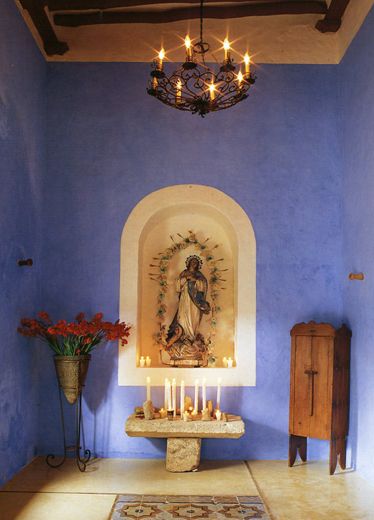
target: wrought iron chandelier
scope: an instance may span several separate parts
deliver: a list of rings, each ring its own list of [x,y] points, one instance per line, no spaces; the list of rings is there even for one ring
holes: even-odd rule
[[[248,97],[247,91],[255,82],[256,77],[250,72],[251,62],[247,52],[243,58],[243,71],[235,66],[234,61],[231,57],[230,44],[227,37],[223,43],[224,55],[224,60],[217,71],[207,66],[205,58],[210,49],[209,44],[203,38],[203,0],[200,0],[200,39],[193,45],[190,38],[186,36],[184,41],[186,52],[186,59],[184,63],[170,74],[166,74],[164,65],[165,51],[161,49],[156,60],[152,62],[151,78],[146,92],[158,99],[163,103],[179,110],[188,111],[194,114],[198,114],[203,117],[208,113],[230,108]]]

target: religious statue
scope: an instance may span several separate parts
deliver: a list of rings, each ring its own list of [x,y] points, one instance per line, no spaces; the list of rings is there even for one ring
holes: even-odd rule
[[[206,362],[206,357],[207,349],[203,335],[198,330],[203,314],[210,314],[210,305],[206,298],[208,288],[208,284],[207,280],[200,270],[202,266],[202,259],[196,255],[191,255],[186,260],[186,269],[181,272],[176,282],[176,290],[179,295],[178,307],[174,317],[169,327],[166,338],[166,350],[175,366],[203,366]]]

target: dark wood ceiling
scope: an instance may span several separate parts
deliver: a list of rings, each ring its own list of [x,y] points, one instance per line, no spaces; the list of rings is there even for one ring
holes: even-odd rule
[[[69,50],[68,44],[58,39],[55,32],[54,26],[75,27],[86,25],[127,24],[140,23],[153,24],[168,23],[183,20],[192,20],[200,17],[200,0],[71,0],[19,0],[21,5],[28,13],[43,43],[44,50],[48,56],[63,55]],[[324,0],[205,0],[204,11],[204,18],[225,19],[282,15],[320,14],[321,18],[316,25],[316,29],[322,33],[338,31],[342,22],[342,18],[350,0],[331,0],[330,5]],[[169,4],[165,8],[162,4]]]

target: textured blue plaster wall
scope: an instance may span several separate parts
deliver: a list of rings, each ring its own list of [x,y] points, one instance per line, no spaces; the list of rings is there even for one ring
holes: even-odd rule
[[[102,309],[110,319],[118,316],[120,235],[129,213],[140,199],[152,191],[172,184],[191,183],[210,185],[224,191],[242,206],[253,223],[257,242],[257,386],[253,388],[232,388],[223,390],[223,408],[241,414],[247,422],[247,433],[240,441],[206,441],[203,455],[208,458],[286,458],[288,422],[290,329],[295,322],[313,319],[340,324],[342,311],[340,286],[341,274],[341,173],[336,124],[336,68],[327,66],[263,66],[258,70],[259,82],[248,100],[229,111],[208,116],[205,120],[163,106],[144,92],[149,70],[148,64],[51,64],[48,79],[48,145],[47,172],[43,186],[43,303],[57,317],[72,317],[79,311],[94,312]],[[94,354],[87,381],[86,394],[86,442],[99,456],[163,457],[164,442],[126,437],[123,432],[125,418],[143,398],[143,388],[117,386],[117,347],[110,344]],[[41,401],[39,452],[59,449],[59,422],[55,409],[57,396],[51,356],[46,358],[40,374]],[[311,458],[327,457],[327,443],[315,441],[310,444]]]
[[[38,347],[35,348],[17,334],[16,329],[20,316],[35,310],[40,295],[39,276],[41,189],[41,180],[45,159],[45,143],[44,138],[45,124],[44,111],[45,97],[44,92],[46,67],[13,1],[6,0],[1,2],[0,33],[0,174],[1,181],[0,196],[0,267],[1,279],[0,302],[0,329],[1,333],[0,350],[0,484],[9,478],[32,458],[36,451],[37,439],[37,372],[36,360]],[[17,259],[31,257],[36,261],[33,268],[18,268]]]
[[[374,57],[374,10],[372,10],[349,50],[338,70],[341,87],[340,112],[340,122],[344,176],[343,191],[344,271],[344,312],[353,332],[352,342],[351,399],[351,438],[357,467],[364,476],[374,483],[374,446],[371,439],[374,431],[374,381],[373,377],[374,355],[374,147],[374,73],[373,69]],[[352,271],[365,273],[365,282],[349,282],[345,276]]]

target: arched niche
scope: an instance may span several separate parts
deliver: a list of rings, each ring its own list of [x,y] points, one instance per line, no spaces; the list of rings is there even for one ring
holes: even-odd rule
[[[163,385],[165,377],[182,379],[191,386],[196,378],[205,378],[208,385],[215,385],[219,376],[225,386],[254,386],[256,379],[256,248],[254,231],[250,221],[244,211],[232,198],[212,187],[196,185],[176,185],[153,192],[140,201],[132,211],[124,227],[121,240],[120,319],[132,324],[133,328],[128,345],[119,348],[119,384],[127,386],[144,386],[147,375],[151,377],[153,385]],[[149,265],[155,252],[163,250],[170,242],[170,234],[177,238],[178,233],[186,234],[191,229],[200,240],[209,239],[218,244],[218,251],[222,255],[225,272],[225,290],[220,293],[222,311],[217,322],[215,350],[218,358],[215,367],[186,368],[162,366],[153,354],[153,365],[149,368],[139,367],[139,357],[154,351],[153,333],[157,331],[155,305],[157,286],[149,277]],[[183,269],[184,256],[196,252],[187,248],[184,255],[176,255],[171,264],[171,277]],[[222,355],[231,356],[234,360],[233,368],[222,367]],[[169,291],[168,309],[172,312],[173,292]]]

